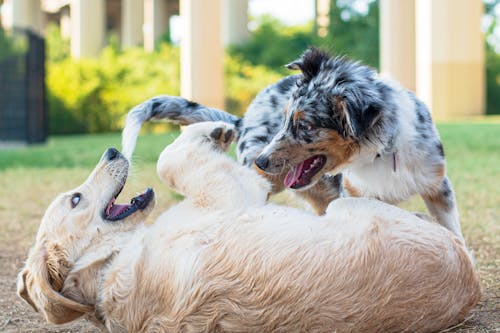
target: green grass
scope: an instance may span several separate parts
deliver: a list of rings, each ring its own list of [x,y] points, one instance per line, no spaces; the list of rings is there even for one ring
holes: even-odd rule
[[[5,150],[0,150],[0,170],[23,167],[34,168],[66,168],[81,167],[90,168],[94,166],[104,151],[111,146],[121,150],[121,137],[119,133],[64,136],[51,137],[46,144]],[[156,163],[156,159],[163,148],[173,140],[177,136],[178,132],[173,132],[166,134],[146,134],[141,136],[137,143],[136,154],[139,158],[141,162],[147,162]]]

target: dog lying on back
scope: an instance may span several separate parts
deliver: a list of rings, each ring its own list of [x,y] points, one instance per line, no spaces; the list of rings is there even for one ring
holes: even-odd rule
[[[338,197],[346,196],[375,198],[390,203],[398,203],[416,194],[421,194],[432,216],[441,224],[463,239],[452,185],[446,175],[444,152],[440,139],[427,108],[415,95],[398,84],[381,78],[374,70],[344,58],[333,58],[318,49],[310,49],[299,59],[286,66],[291,69],[301,70],[302,74],[287,77],[263,90],[255,99],[241,119],[222,111],[205,107],[179,97],[161,96],[153,98],[136,107],[129,113],[123,139],[125,155],[131,155],[141,123],[150,119],[166,119],[184,125],[196,122],[219,120],[234,124],[238,133],[237,153],[239,162],[250,167],[257,166],[262,173],[273,185],[272,192],[282,191],[284,187],[292,189],[298,194],[308,200],[318,213],[322,214],[330,202]]]
[[[236,163],[223,153],[235,135],[229,124],[205,122],[189,126],[159,157],[157,172],[162,181],[185,196],[185,200],[164,212],[152,226],[142,224],[154,205],[154,193],[150,189],[125,204],[114,203],[127,179],[128,161],[114,149],[109,149],[84,184],[57,197],[47,210],[41,223],[35,244],[18,278],[18,294],[50,322],[60,324],[85,316],[111,332],[400,332],[434,332],[460,322],[477,302],[480,294],[478,278],[462,242],[446,229],[402,210],[374,200],[350,198],[335,200],[321,217],[299,210],[266,203],[269,183],[252,170]]]

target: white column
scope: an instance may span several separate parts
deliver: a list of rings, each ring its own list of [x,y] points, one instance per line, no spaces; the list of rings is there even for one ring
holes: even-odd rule
[[[105,5],[104,0],[72,0],[70,5],[71,25],[71,55],[76,58],[89,57],[94,57],[99,55],[104,44],[105,28]]]
[[[41,34],[43,31],[43,16],[41,8],[40,0],[5,0],[3,5],[4,15],[2,18],[2,23],[5,28],[9,30],[13,28],[21,28],[33,30]]]
[[[483,34],[481,30],[481,23],[483,12],[483,4],[481,0],[419,0],[416,7],[417,55],[417,69],[416,73],[417,93],[430,107],[434,117],[438,119],[444,119],[452,117],[483,114],[485,101],[484,46]]]
[[[416,91],[416,73],[415,75],[416,63],[415,10],[415,0],[381,0],[380,5],[380,56],[381,72],[387,74],[401,83],[405,88]]]
[[[328,34],[328,29],[330,21],[330,16],[329,18],[330,10],[330,0],[315,0],[315,25],[317,33],[319,37],[326,37]]]
[[[181,0],[180,5],[180,13],[183,18],[184,26],[183,37],[181,43],[181,96],[212,107],[224,108],[223,63],[223,58],[224,54],[221,37],[221,0]]]
[[[65,39],[70,39],[71,37],[71,19],[70,10],[69,6],[66,6],[61,9],[60,14],[60,24],[61,36]]]
[[[146,51],[152,52],[154,49],[157,41],[162,35],[168,31],[169,17],[165,0],[144,0],[144,47]]]
[[[250,36],[248,29],[248,0],[223,0],[222,3],[223,33],[223,39],[224,45],[236,45],[245,42]]]
[[[123,48],[141,45],[143,41],[143,31],[144,9],[144,4],[143,0],[122,0],[122,21],[121,33],[122,31],[121,43]]]

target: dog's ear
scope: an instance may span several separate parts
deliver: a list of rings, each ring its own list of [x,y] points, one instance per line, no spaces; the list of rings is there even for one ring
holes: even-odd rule
[[[60,292],[64,283],[64,280],[70,268],[70,266],[63,252],[59,246],[55,245],[46,249],[44,248],[35,251],[30,259],[30,263],[29,267],[31,271],[26,268],[18,277],[18,295],[24,299],[32,306],[36,309],[35,302],[43,312],[47,321],[56,324],[64,324],[94,310],[92,306],[81,304],[65,297]]]
[[[29,271],[25,268],[18,274],[17,281],[17,292],[18,296],[25,300],[35,311],[35,312],[39,312],[35,304],[29,295],[28,291],[27,282],[27,277],[29,273]]]
[[[352,114],[347,107],[345,102],[343,98],[339,96],[334,96],[331,100],[332,108],[332,112],[340,134],[344,139],[351,138],[356,138],[356,125],[353,123]]]
[[[290,63],[285,65],[284,67],[290,70],[301,70],[303,64],[302,59],[298,59]]]
[[[374,124],[380,116],[381,110],[379,106],[375,104],[370,104],[362,110],[354,107],[349,107],[341,96],[333,96],[332,101],[333,113],[338,123],[339,132],[343,138],[351,138],[357,140],[361,138],[362,134]]]
[[[316,48],[310,48],[306,50],[300,58],[284,66],[288,69],[295,70],[301,70],[304,76],[304,81],[309,81],[315,76],[319,73],[323,64],[331,59],[331,56],[327,52],[320,50]]]

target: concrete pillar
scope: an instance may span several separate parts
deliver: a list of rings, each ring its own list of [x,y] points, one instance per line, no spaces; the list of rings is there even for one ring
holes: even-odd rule
[[[141,45],[143,41],[143,31],[144,9],[144,4],[143,0],[122,0],[122,5],[121,9],[122,13],[121,42],[122,48]]]
[[[181,43],[181,96],[209,106],[219,108],[224,108],[223,64],[224,55],[221,37],[221,0],[181,0],[180,5],[180,13],[183,18],[184,28],[183,37]]]
[[[71,53],[74,58],[91,57],[95,57],[99,55],[104,45],[105,29],[105,5],[104,0],[72,0],[70,5],[71,25]]]
[[[3,4],[4,16],[2,19],[2,23],[7,30],[12,30],[12,28],[19,28],[30,29],[40,34],[43,32],[43,14],[41,8],[40,0],[5,0]]]
[[[315,0],[315,20],[314,24],[316,33],[320,37],[326,37],[328,34],[328,29],[330,22],[330,0]]]
[[[381,72],[387,74],[398,81],[406,88],[415,91],[416,89],[416,42],[415,19],[415,0],[380,0],[380,54]]]
[[[61,8],[60,15],[60,24],[61,36],[65,39],[70,39],[71,37],[71,19],[70,10],[69,6],[63,6],[65,7]]]
[[[154,51],[157,40],[164,34],[168,31],[169,19],[169,15],[167,11],[167,5],[165,0],[144,0],[144,24],[143,28],[144,38],[144,46],[145,50],[150,52]]]
[[[224,45],[236,45],[245,42],[250,36],[248,29],[248,0],[222,0],[223,38]]]
[[[481,22],[483,11],[483,5],[481,0],[418,0],[416,6],[417,55],[416,70],[417,93],[431,109],[434,118],[443,119],[459,116],[479,115],[484,113],[485,101],[484,44]]]

